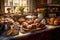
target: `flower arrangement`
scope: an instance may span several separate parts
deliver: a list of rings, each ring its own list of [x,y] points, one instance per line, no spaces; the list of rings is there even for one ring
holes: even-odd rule
[[[21,12],[22,11],[25,9],[21,6],[18,6],[18,8]]]
[[[13,7],[15,11],[16,7],[18,10],[23,11],[24,11],[24,8],[21,6],[15,6]]]
[[[21,13],[23,16],[24,8],[22,6],[18,6],[18,11],[19,9]]]
[[[39,13],[43,13],[45,9],[46,8],[38,8],[35,10]]]

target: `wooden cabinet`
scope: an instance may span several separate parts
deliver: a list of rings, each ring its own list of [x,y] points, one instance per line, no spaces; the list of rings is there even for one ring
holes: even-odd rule
[[[49,14],[56,14],[56,17],[60,16],[60,6],[47,6],[45,12],[46,10],[45,15],[48,17]]]
[[[35,2],[36,8],[40,8],[41,6],[41,4],[47,4],[47,0],[34,0]]]

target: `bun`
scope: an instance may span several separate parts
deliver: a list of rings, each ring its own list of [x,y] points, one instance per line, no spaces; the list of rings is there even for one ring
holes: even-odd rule
[[[21,25],[23,21],[24,23],[25,19],[23,18],[19,18],[19,20],[18,20]]]
[[[54,22],[54,25],[60,25],[60,18],[56,18]]]
[[[50,18],[49,23],[50,24],[54,24],[54,22],[55,18]]]

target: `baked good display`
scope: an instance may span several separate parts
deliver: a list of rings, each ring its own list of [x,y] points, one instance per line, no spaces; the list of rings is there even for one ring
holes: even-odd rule
[[[23,17],[20,17],[18,20],[18,21],[11,22],[13,23],[9,26],[12,27],[10,29],[5,31],[3,34],[8,36],[11,35],[15,35],[20,33],[18,32],[25,33],[27,31],[34,31],[42,29],[45,27],[45,24],[40,22],[40,19],[35,17],[30,18],[32,19],[27,19]],[[7,17],[6,21],[8,19]],[[9,20],[10,20],[10,19],[9,18]],[[9,24],[9,23],[8,22],[8,24]]]
[[[57,18],[49,18],[45,19],[47,20],[47,24],[54,25],[60,25],[60,18],[56,17]]]
[[[38,22],[35,20],[29,20],[27,21],[22,23],[22,27],[26,30],[33,30],[42,29],[45,25],[45,24]]]

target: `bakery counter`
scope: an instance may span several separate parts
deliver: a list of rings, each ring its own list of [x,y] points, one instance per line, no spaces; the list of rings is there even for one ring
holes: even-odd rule
[[[26,39],[26,40],[29,39],[29,40],[32,40],[33,39],[33,40],[37,38],[34,38],[34,37],[39,37],[39,35],[42,36],[45,35],[46,36],[47,34],[46,32],[49,32],[50,30],[53,30],[57,28],[60,28],[60,25],[59,26],[46,25],[46,28],[42,30],[38,30],[38,31],[31,31],[31,32],[21,33],[19,32],[19,35],[16,35],[16,36],[0,36],[0,40],[25,40]],[[40,35],[40,34],[43,34],[43,35]],[[34,37],[32,37],[34,35]],[[41,39],[43,39],[42,37]],[[38,35],[38,36],[37,36]],[[30,38],[30,39],[29,38]],[[33,38],[34,38],[34,39]]]

